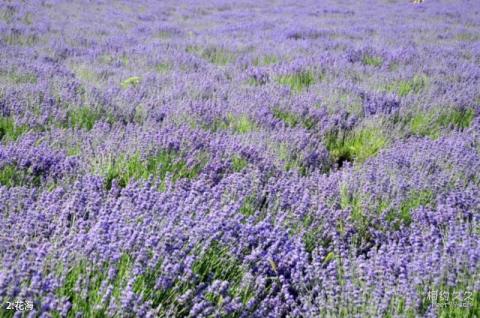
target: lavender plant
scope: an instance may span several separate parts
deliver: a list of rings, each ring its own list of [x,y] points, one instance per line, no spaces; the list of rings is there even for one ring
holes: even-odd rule
[[[253,2],[201,1],[88,1],[34,0],[0,2],[0,317],[477,317],[480,310],[480,94],[479,2],[468,1],[377,1],[367,4],[356,1]]]

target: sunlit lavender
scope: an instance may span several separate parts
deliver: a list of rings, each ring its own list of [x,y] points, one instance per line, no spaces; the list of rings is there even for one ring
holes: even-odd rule
[[[479,317],[480,309],[480,1],[459,0],[291,1],[172,1],[0,0],[0,311],[0,317],[226,317],[235,318],[258,317]]]

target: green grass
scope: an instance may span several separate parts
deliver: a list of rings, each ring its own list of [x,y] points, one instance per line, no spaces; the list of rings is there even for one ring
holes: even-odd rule
[[[469,32],[464,32],[457,34],[455,37],[457,40],[467,42],[474,42],[479,40],[480,38],[480,37],[478,34]]]
[[[277,108],[275,108],[272,112],[274,117],[286,123],[288,126],[293,128],[299,125],[301,125],[306,129],[310,129],[314,127],[316,122],[312,119],[314,118],[307,117],[309,118],[301,118],[300,116],[295,114],[291,112],[283,111]]]
[[[269,203],[268,194],[261,194],[254,190],[253,193],[243,198],[242,202],[238,212],[247,218],[255,215],[258,210],[259,214],[255,218],[255,222],[259,222],[267,217],[267,210]]]
[[[145,301],[151,300],[154,307],[161,306],[164,308],[175,308],[176,315],[181,316],[187,314],[190,308],[191,304],[180,304],[177,299],[188,290],[195,290],[198,284],[210,284],[216,280],[229,281],[229,287],[228,294],[233,297],[238,296],[244,304],[250,300],[253,294],[251,289],[241,287],[240,283],[243,277],[243,272],[240,261],[231,255],[227,247],[222,246],[220,243],[214,242],[208,248],[203,251],[198,250],[194,253],[198,256],[192,266],[192,271],[195,277],[192,281],[185,282],[177,280],[173,282],[171,287],[164,289],[155,289],[156,279],[161,275],[161,267],[159,263],[155,268],[147,270],[144,274],[139,276],[136,281],[134,287],[134,291],[142,295]],[[213,293],[205,295],[207,300],[218,307],[221,307],[223,301],[222,296]]]
[[[194,252],[197,257],[192,266],[191,270],[195,277],[188,281],[173,280],[171,286],[164,288],[156,287],[157,280],[163,274],[162,261],[158,262],[153,268],[148,268],[134,279],[132,287],[133,291],[145,301],[150,301],[153,307],[169,308],[174,310],[178,316],[185,316],[191,308],[191,303],[182,304],[177,300],[188,290],[196,290],[199,284],[211,284],[216,280],[229,281],[229,287],[227,292],[230,297],[239,297],[244,305],[255,295],[253,289],[248,286],[242,286],[243,272],[240,261],[235,258],[226,247],[217,242],[213,242],[210,246],[202,251],[199,246]],[[115,264],[106,262],[99,266],[82,259],[70,268],[62,285],[56,290],[57,296],[67,298],[73,304],[66,317],[74,317],[78,313],[82,313],[86,317],[107,317],[108,304],[114,303],[119,304],[123,292],[131,278],[133,267],[133,259],[127,254],[123,254]],[[223,300],[221,295],[214,293],[204,295],[208,300],[218,307],[222,306]],[[112,287],[112,293],[106,300],[105,305],[101,302],[106,293],[100,290],[102,283]],[[115,275],[111,278],[107,277],[111,267],[115,269]],[[53,317],[61,317],[58,312]]]
[[[252,64],[255,66],[264,66],[274,64],[278,62],[278,58],[274,55],[265,55],[263,56],[255,57]]]
[[[279,110],[281,109],[275,108],[273,112],[274,117],[284,122],[289,126],[291,127],[295,127],[299,124],[300,120],[297,115],[290,112]]]
[[[304,246],[305,250],[309,253],[313,253],[314,249],[321,245],[326,248],[329,244],[329,242],[325,242],[321,240],[322,231],[318,228],[311,228],[303,234],[302,239]]]
[[[21,125],[17,125],[14,119],[10,117],[0,117],[0,141],[14,141],[16,140],[29,129],[27,128],[29,127]]]
[[[248,161],[242,157],[238,155],[234,155],[231,160],[232,166],[232,168],[234,172],[239,172],[243,170],[248,165]]]
[[[216,65],[223,66],[229,63],[234,62],[235,58],[234,54],[222,48],[216,47],[210,47],[202,48],[198,46],[188,46],[186,51],[196,55],[206,60],[211,63]]]
[[[218,65],[225,65],[233,61],[235,57],[231,53],[226,51],[226,50],[215,48],[208,48],[204,50],[203,50],[201,54],[202,57],[207,60],[211,63]]]
[[[13,19],[14,18],[16,13],[16,9],[12,7],[7,7],[5,8],[0,10],[0,20],[2,20],[6,22],[6,23],[10,23]]]
[[[278,76],[276,80],[279,84],[289,86],[292,91],[298,93],[312,85],[315,81],[315,77],[312,71],[303,71],[292,74],[282,75]]]
[[[292,151],[292,149],[286,143],[282,143],[278,145],[276,151],[279,158],[283,163],[283,168],[287,171],[293,170],[297,170],[301,176],[306,176],[308,173],[307,168],[303,164],[296,151]]]
[[[213,121],[210,125],[206,125],[202,126],[204,129],[209,130],[216,132],[216,131],[231,130],[235,133],[240,134],[248,133],[256,130],[257,128],[256,124],[249,118],[249,116],[244,114],[236,116],[230,113],[223,119],[218,119]]]
[[[462,130],[469,127],[471,124],[475,115],[475,111],[472,109],[468,109],[462,110],[454,108],[448,108],[440,109],[436,108],[428,111],[418,112],[407,119],[407,124],[410,130],[414,135],[431,137],[432,138],[438,138],[443,130],[450,127],[454,129]]]
[[[436,122],[442,127],[447,127],[451,125],[456,128],[461,129],[468,128],[471,124],[475,115],[475,111],[472,109],[461,110],[457,109],[452,109],[441,113]]]
[[[132,76],[121,82],[121,87],[125,89],[131,87],[135,87],[139,85],[141,81],[141,78],[137,76]]]
[[[198,276],[200,282],[204,283],[209,281],[220,280],[228,281],[234,284],[238,284],[242,277],[241,263],[229,254],[228,248],[220,245],[219,243],[213,242],[210,246],[199,258],[193,265],[192,271]]]
[[[350,239],[352,244],[357,247],[368,245],[371,245],[374,240],[372,233],[373,229],[379,229],[376,223],[370,215],[374,212],[379,214],[387,208],[387,202],[380,200],[376,202],[366,204],[368,201],[368,194],[359,192],[351,192],[346,184],[340,184],[340,205],[342,209],[350,209],[350,220],[338,219],[336,225],[337,229],[341,235],[345,235],[345,222],[350,222],[354,227],[356,231]]]
[[[399,229],[401,225],[408,226],[411,224],[412,220],[411,214],[413,210],[421,206],[427,206],[431,204],[434,200],[434,195],[432,191],[426,190],[419,191],[415,191],[411,193],[406,200],[402,202],[397,210],[391,211],[387,214],[386,219],[388,222],[393,223],[395,229]]]
[[[174,35],[171,32],[167,31],[159,31],[161,32],[157,32],[154,36],[155,38],[162,39],[168,39],[172,37]]]
[[[373,56],[367,54],[363,56],[362,61],[363,64],[366,65],[377,67],[381,66],[383,64],[383,60],[381,57]]]
[[[346,185],[342,185],[340,188],[340,207],[343,209],[351,209],[351,214],[353,222],[359,223],[364,221],[364,214],[362,206],[362,200],[361,196],[354,193],[350,193]]]
[[[66,317],[76,317],[76,313],[82,313],[86,317],[108,317],[107,309],[109,303],[115,302],[119,304],[121,294],[127,283],[131,274],[132,259],[127,254],[123,254],[116,264],[103,263],[101,266],[95,265],[85,260],[81,260],[71,267],[68,272],[62,286],[55,291],[59,297],[63,297],[69,300],[72,306]],[[102,298],[106,295],[100,289],[102,283],[107,283],[113,287],[111,295],[107,300],[107,304],[102,304]],[[108,278],[108,272],[111,267],[115,267],[116,273],[112,280]],[[55,313],[53,317],[61,317],[59,313]]]
[[[406,96],[410,94],[416,94],[420,93],[423,89],[427,87],[428,83],[428,78],[424,75],[415,75],[411,80],[405,80],[397,81],[387,85],[385,88],[388,92],[394,92],[398,94],[398,95],[402,97]]]
[[[100,77],[95,71],[90,69],[88,66],[84,65],[73,65],[72,68],[76,76],[76,77],[85,82],[90,83],[92,84],[97,83],[100,78]]]
[[[246,133],[253,131],[256,127],[254,123],[250,119],[247,115],[240,115],[242,116],[235,117],[231,117],[230,123],[232,123],[230,125],[234,132],[241,134]]]
[[[0,70],[0,79],[4,79],[7,83],[16,84],[35,84],[37,81],[37,76],[33,73],[19,73],[15,71],[9,71]]]
[[[362,163],[371,157],[376,155],[378,151],[385,147],[389,142],[387,137],[381,129],[374,127],[364,127],[351,131],[339,131],[328,133],[325,138],[325,144],[333,160],[341,165],[345,161]]]
[[[102,281],[106,280],[107,268],[92,270],[88,267],[86,262],[82,261],[70,270],[67,275],[63,285],[57,290],[57,296],[67,298],[72,306],[66,317],[75,317],[75,313],[82,313],[87,316],[94,317],[106,317],[106,307],[101,305],[102,296],[99,291]],[[60,317],[60,313],[56,313],[53,317]],[[77,285],[79,288],[78,292],[76,289]]]
[[[195,166],[189,167],[185,161],[179,157],[178,152],[162,150],[155,155],[149,157],[142,161],[138,153],[130,157],[119,156],[108,163],[106,167],[103,167],[106,189],[111,189],[113,180],[117,180],[120,187],[124,187],[132,180],[145,180],[152,176],[155,179],[162,181],[169,173],[174,182],[180,179],[185,178],[191,179],[197,176],[206,164],[208,159],[206,156],[203,156]]]
[[[101,119],[102,116],[100,112],[90,107],[83,106],[85,107],[80,107],[69,109],[67,112],[67,117],[66,121],[62,127],[91,130],[96,122]]]
[[[252,216],[255,212],[257,207],[256,202],[256,197],[253,195],[246,197],[239,211],[241,214],[247,217],[248,217]]]
[[[164,74],[171,70],[172,66],[170,64],[164,63],[159,63],[161,64],[157,64],[155,68],[156,71],[161,74]]]
[[[35,34],[28,35],[24,35],[19,32],[12,31],[8,34],[3,36],[3,40],[6,44],[14,46],[30,46],[36,44],[39,40],[37,35]]]
[[[231,255],[227,247],[225,247],[218,243],[213,242],[209,247],[197,260],[193,265],[193,271],[199,279],[200,283],[210,283],[216,280],[226,281],[229,283],[228,294],[231,297],[239,297],[244,306],[254,296],[254,290],[249,286],[243,288],[240,284],[243,278],[244,273],[241,266],[241,262]],[[223,300],[221,295],[207,294],[207,299],[218,307],[222,305]]]
[[[41,175],[35,175],[29,170],[19,168],[14,165],[10,164],[3,166],[0,170],[0,184],[9,188],[12,187],[23,186],[27,186],[38,187],[41,185],[42,177]]]
[[[7,165],[0,168],[0,185],[2,185],[10,188],[11,187],[19,186],[23,185],[24,175],[23,171],[18,170],[14,165]]]
[[[247,83],[252,86],[260,86],[264,85],[268,82],[268,78],[266,79],[257,79],[252,77],[247,80]]]

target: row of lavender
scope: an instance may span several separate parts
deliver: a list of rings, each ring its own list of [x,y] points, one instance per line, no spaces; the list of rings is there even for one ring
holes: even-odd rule
[[[407,1],[343,2],[245,2],[93,1],[37,0],[0,3],[0,316],[61,317],[426,317],[475,317],[480,308],[480,5],[467,1],[451,4],[447,1],[413,4]],[[16,301],[33,302],[28,311],[10,307]]]

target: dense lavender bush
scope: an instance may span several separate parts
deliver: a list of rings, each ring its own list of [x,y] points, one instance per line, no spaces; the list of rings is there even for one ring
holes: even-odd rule
[[[0,317],[473,317],[480,313],[480,16],[479,1],[376,1],[367,4],[357,1],[314,1],[273,3],[260,1],[88,1],[36,0],[0,2]]]

